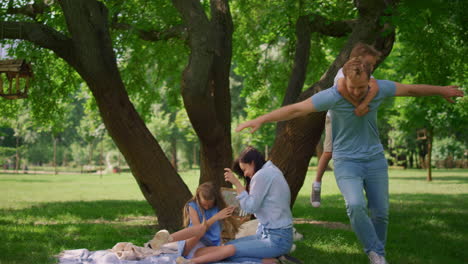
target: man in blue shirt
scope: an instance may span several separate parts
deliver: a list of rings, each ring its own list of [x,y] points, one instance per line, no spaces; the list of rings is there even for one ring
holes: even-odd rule
[[[347,212],[353,229],[373,264],[385,264],[385,245],[387,232],[389,203],[388,196],[388,167],[380,141],[377,126],[377,110],[385,97],[398,96],[422,96],[439,95],[452,102],[451,97],[463,96],[463,92],[455,86],[409,85],[388,81],[378,80],[379,91],[376,97],[370,102],[370,112],[364,116],[355,116],[354,111],[354,106],[342,97],[335,86],[314,95],[310,98],[298,103],[286,106],[239,125],[235,131],[239,131],[250,127],[253,134],[263,123],[288,120],[314,112],[330,111],[332,119],[332,132],[334,171],[338,187],[342,193],[346,202]],[[360,101],[365,97],[368,91],[371,67],[359,58],[353,58],[346,63],[343,68],[346,89],[353,100]]]

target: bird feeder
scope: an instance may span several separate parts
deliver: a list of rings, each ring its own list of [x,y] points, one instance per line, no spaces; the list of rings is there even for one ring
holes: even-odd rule
[[[15,99],[26,98],[28,95],[28,91],[30,83],[30,79],[33,75],[31,69],[31,65],[24,60],[0,60],[0,96],[1,96],[7,99]]]

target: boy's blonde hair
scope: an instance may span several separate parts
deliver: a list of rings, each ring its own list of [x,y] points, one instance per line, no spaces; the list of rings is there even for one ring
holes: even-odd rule
[[[359,57],[372,56],[376,58],[376,60],[379,60],[381,55],[381,52],[377,51],[375,48],[367,44],[360,42],[356,44],[352,50],[349,57],[351,59],[355,57]]]
[[[346,78],[353,79],[358,78],[365,74],[367,75],[367,79],[369,80],[371,72],[371,66],[370,64],[365,62],[359,57],[354,57],[347,61],[343,67],[343,74]]]

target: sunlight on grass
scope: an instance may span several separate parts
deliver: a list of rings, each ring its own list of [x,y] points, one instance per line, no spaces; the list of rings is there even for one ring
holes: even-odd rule
[[[0,236],[4,240],[0,245],[0,263],[56,263],[54,255],[65,249],[85,248],[95,250],[111,248],[118,241],[126,241],[141,245],[153,236],[157,223],[153,210],[145,200],[132,175],[127,173],[106,175],[86,174],[66,175],[0,174]],[[468,254],[464,247],[468,242],[468,170],[434,170],[432,182],[426,182],[426,172],[419,170],[390,170],[390,221],[387,247],[389,263],[466,263]],[[322,226],[309,224],[295,224],[297,230],[304,235],[304,239],[296,242],[297,248],[293,255],[304,260],[306,264],[367,263],[367,258],[353,232],[349,230],[327,228]],[[344,201],[338,189],[332,171],[327,171],[324,178],[322,193],[322,207],[312,208],[309,201],[312,181],[316,171],[309,171],[303,186],[298,195],[293,210],[294,217],[350,225],[345,210]],[[193,170],[180,173],[192,191],[196,189],[200,172]]]

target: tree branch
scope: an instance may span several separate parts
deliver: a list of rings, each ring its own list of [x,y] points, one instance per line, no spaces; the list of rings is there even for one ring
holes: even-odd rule
[[[310,49],[311,43],[311,28],[309,25],[308,17],[302,16],[297,19],[296,25],[296,46],[294,63],[290,79],[289,80],[288,87],[281,106],[284,106],[295,102],[302,90],[306,76],[309,59]]]
[[[185,25],[176,25],[171,28],[167,29],[163,31],[149,30],[142,30],[135,27],[129,24],[125,23],[120,23],[116,22],[111,24],[111,28],[118,30],[122,30],[135,31],[140,38],[144,40],[154,42],[162,40],[168,40],[172,38],[176,38],[184,40],[184,41],[188,39],[187,28]]]
[[[18,15],[16,14],[23,15],[30,17],[34,20],[37,16],[37,15],[45,13],[45,12],[49,7],[50,6],[45,3],[45,1],[36,1],[32,4],[28,4],[24,6],[15,8],[16,7],[9,6],[7,10],[7,14]]]
[[[383,11],[388,7],[393,5],[397,3],[399,0],[354,0],[354,3],[358,11],[361,18],[364,17],[376,17],[380,16]]]
[[[352,32],[353,28],[357,21],[357,20],[332,21],[320,15],[316,14],[309,15],[310,27],[312,32],[317,32],[327,36],[338,37],[342,37]]]
[[[0,21],[0,39],[20,39],[32,42],[35,44],[44,48],[52,50],[57,53],[60,57],[65,58],[70,58],[71,52],[71,40],[64,35],[57,31],[47,26],[38,23],[22,22],[14,22]]]

